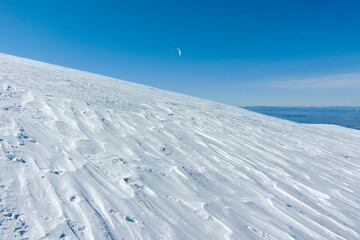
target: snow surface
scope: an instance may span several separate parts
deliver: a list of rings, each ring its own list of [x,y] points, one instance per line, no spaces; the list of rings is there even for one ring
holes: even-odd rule
[[[327,125],[319,126],[300,124],[267,116],[230,106],[102,76],[7,55],[0,55],[0,239],[290,239],[360,239],[360,131]]]

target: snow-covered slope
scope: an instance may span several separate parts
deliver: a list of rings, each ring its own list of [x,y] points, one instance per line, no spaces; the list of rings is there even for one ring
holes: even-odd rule
[[[230,106],[93,74],[6,55],[0,53],[0,239],[215,239],[360,239],[360,131],[330,126],[310,126],[266,116]]]

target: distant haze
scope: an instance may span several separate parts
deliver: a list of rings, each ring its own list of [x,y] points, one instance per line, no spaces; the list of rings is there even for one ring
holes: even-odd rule
[[[268,115],[301,123],[318,124],[335,124],[341,126],[352,128],[360,130],[360,107],[280,107],[261,106],[257,107],[241,107],[253,111]]]

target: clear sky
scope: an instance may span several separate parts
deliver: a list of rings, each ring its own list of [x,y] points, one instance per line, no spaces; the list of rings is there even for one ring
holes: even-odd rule
[[[360,0],[274,0],[230,1],[160,0],[146,1],[99,0],[93,1],[69,0],[0,0],[0,52],[101,74],[147,85],[239,106],[260,105],[360,105]],[[178,56],[171,48],[177,45],[182,51],[182,56]]]

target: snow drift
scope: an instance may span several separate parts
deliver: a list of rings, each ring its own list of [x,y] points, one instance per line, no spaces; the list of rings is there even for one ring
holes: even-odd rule
[[[0,53],[0,239],[360,239],[360,131],[327,125],[322,126],[299,124],[255,113],[234,107],[98,75],[11,56]]]

